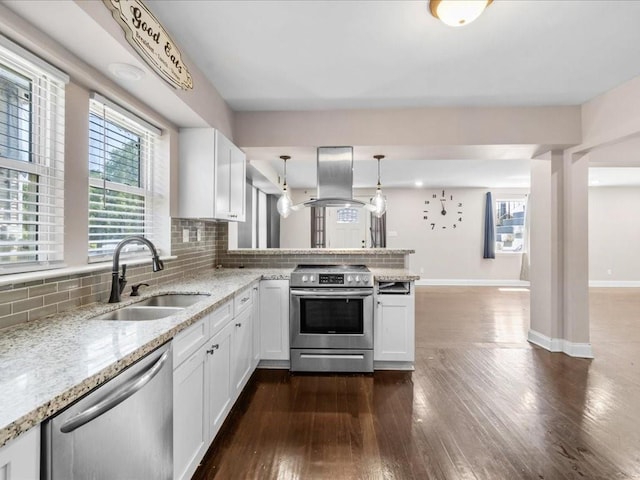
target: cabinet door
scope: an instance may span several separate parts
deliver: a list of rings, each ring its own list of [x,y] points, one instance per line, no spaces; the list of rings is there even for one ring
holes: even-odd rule
[[[5,480],[36,480],[40,478],[40,426],[38,425],[20,436],[12,440],[4,446],[0,448],[0,479]]]
[[[233,144],[223,135],[218,131],[216,131],[215,166],[215,218],[227,219],[230,213],[231,175],[232,150]]]
[[[259,300],[260,296],[259,283],[257,283],[252,286],[252,329],[253,333],[252,356],[252,367],[254,370],[260,360],[260,305]]]
[[[246,155],[235,145],[231,144],[230,159],[229,216],[229,220],[240,221],[245,221],[245,209],[246,197],[245,193],[246,187]]]
[[[206,355],[205,350],[208,346],[203,346],[174,371],[173,382],[173,434],[174,456],[174,479],[190,479],[209,446],[209,437],[205,420],[207,404],[206,395]]]
[[[374,360],[381,361],[400,361],[413,362],[415,346],[415,319],[414,295],[378,295],[374,329]]]
[[[233,362],[232,366],[233,370],[234,400],[238,396],[246,384],[252,372],[252,345],[253,341],[252,330],[252,308],[247,308],[237,317],[233,321],[234,326],[233,343]]]
[[[232,405],[233,397],[233,386],[231,377],[232,359],[232,337],[235,327],[233,320],[209,340],[205,347],[207,351],[207,387],[209,395],[209,408],[207,414],[207,423],[210,442],[215,437]]]
[[[289,284],[288,280],[263,280],[260,284],[260,327],[261,359],[266,360],[289,360]]]
[[[214,208],[215,198],[214,186],[215,170],[215,131],[210,128],[189,128],[180,130],[179,143],[180,160],[179,191],[179,216],[185,218],[214,218],[215,214]]]

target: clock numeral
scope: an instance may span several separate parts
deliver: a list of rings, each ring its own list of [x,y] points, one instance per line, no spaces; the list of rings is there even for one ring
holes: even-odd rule
[[[455,223],[453,226],[454,229],[458,227],[457,226]]]
[[[432,197],[432,198],[436,199],[434,198],[437,198],[437,194],[433,194]]]
[[[450,200],[453,200],[453,195],[451,195],[450,198]]]
[[[446,226],[442,226],[442,229],[446,229],[447,227]]]
[[[461,211],[456,212],[461,215],[462,214],[464,213]]]
[[[428,216],[426,215],[424,215],[423,218],[423,220],[428,220]]]
[[[442,197],[445,197],[445,190],[442,190]]]
[[[430,203],[429,200],[425,200],[425,204],[428,205]]]
[[[459,202],[458,205],[458,207],[462,207],[463,206],[461,202]]]
[[[431,223],[430,226],[431,224],[431,228],[433,231],[435,227],[435,223]]]
[[[459,217],[458,221],[461,222],[462,222],[462,217]]]

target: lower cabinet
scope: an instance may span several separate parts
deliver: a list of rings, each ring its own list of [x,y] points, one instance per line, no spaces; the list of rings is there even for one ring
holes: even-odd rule
[[[407,295],[381,294],[377,295],[377,305],[374,322],[374,361],[389,362],[414,362],[415,352],[415,296],[412,288],[411,293]]]
[[[188,479],[192,476],[235,402],[254,370],[253,355],[253,310],[251,291],[247,289],[212,313],[187,329],[174,338],[174,350],[194,352],[174,369],[174,479]],[[195,350],[195,338],[202,339]]]
[[[38,425],[14,439],[9,441],[6,445],[0,448],[0,479],[5,480],[36,480],[40,478],[40,426]]]
[[[260,335],[261,355],[261,360],[289,360],[290,355],[289,346],[289,280],[264,280],[260,282],[260,307],[259,314],[261,331]]]

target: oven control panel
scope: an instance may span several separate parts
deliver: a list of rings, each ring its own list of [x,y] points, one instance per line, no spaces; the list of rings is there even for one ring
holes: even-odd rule
[[[334,273],[299,273],[293,272],[291,276],[291,286],[296,287],[311,287],[316,286],[329,287],[333,286],[340,287],[365,287],[372,286],[373,281],[371,273],[352,274]]]

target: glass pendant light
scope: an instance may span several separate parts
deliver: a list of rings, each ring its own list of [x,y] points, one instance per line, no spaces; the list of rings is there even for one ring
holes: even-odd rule
[[[371,202],[373,207],[372,214],[379,218],[383,216],[386,211],[386,200],[382,193],[380,179],[380,160],[384,158],[384,155],[374,155],[374,157],[378,163],[378,179],[376,192]]]
[[[287,218],[293,210],[293,203],[287,188],[286,173],[286,162],[292,157],[285,155],[279,156],[284,162],[284,176],[283,192],[282,196],[278,199],[277,204],[277,211],[283,218]]]

